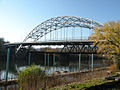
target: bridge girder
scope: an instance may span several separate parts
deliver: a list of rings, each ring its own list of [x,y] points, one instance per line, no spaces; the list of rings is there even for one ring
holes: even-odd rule
[[[68,53],[66,52],[71,53],[75,53],[88,54],[89,53],[90,55],[90,53],[94,54],[92,53],[96,54],[97,52],[97,46],[95,44],[95,46],[87,44],[82,44],[84,45],[66,45],[61,49],[61,53]]]

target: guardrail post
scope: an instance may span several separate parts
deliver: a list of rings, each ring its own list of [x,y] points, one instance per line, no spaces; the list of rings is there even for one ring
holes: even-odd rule
[[[6,83],[8,80],[8,75],[9,65],[10,53],[10,48],[8,48],[7,56],[6,69]]]
[[[81,59],[81,54],[79,54],[79,69],[80,71]]]
[[[94,68],[94,55],[92,53],[92,71]]]

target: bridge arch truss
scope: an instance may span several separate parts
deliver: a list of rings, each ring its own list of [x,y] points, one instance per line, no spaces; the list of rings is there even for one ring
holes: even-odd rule
[[[55,17],[47,20],[43,22],[34,28],[26,37],[23,42],[27,42],[30,41],[34,42],[38,42],[40,38],[44,37],[45,35],[52,32],[53,31],[58,30],[62,28],[75,27],[80,27],[85,28],[92,29],[96,27],[100,27],[104,25],[100,23],[90,19],[77,16],[60,16],[62,17],[58,16],[60,17]]]

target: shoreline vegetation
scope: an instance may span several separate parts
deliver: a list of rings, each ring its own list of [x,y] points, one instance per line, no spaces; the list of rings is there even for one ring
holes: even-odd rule
[[[99,78],[95,78],[90,80],[87,80],[79,82],[75,82],[70,84],[59,86],[52,88],[49,89],[52,90],[98,90],[96,89],[101,90],[105,90],[109,88],[111,88],[118,87],[120,84],[120,70],[115,70],[115,65],[113,65],[109,67],[107,73],[108,71],[108,76]],[[109,73],[110,71],[111,73],[112,74]]]
[[[120,81],[111,80],[107,80],[104,78],[100,78],[98,79],[96,78],[92,80],[88,80],[81,82],[77,82],[65,85],[52,88],[49,89],[52,90],[90,90],[100,87],[98,88],[103,88],[104,85],[104,88],[112,86],[110,87],[112,87],[117,83],[119,83]]]

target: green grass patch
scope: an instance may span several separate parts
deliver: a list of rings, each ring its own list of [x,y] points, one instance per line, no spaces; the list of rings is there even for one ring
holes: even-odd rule
[[[97,79],[93,79],[95,80],[89,80],[82,82],[70,84],[65,85],[60,87],[52,88],[49,90],[80,90],[88,88],[92,86],[99,85],[109,82],[112,82],[113,80]]]

